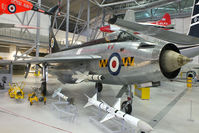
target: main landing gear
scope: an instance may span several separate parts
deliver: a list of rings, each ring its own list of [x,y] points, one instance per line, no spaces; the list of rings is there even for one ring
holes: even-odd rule
[[[95,85],[95,87],[98,93],[102,92],[103,88],[103,87],[102,83],[97,82]]]
[[[132,85],[123,85],[123,86],[116,97],[117,98],[121,98],[125,92],[127,96],[127,100],[125,101],[121,104],[121,108],[125,113],[130,114],[132,113],[132,108],[133,94]],[[100,93],[103,89],[103,84],[98,82],[95,84],[95,87],[98,93]]]
[[[41,93],[42,97],[39,98],[39,101],[43,101],[44,103],[45,104],[46,104],[46,100],[47,88],[47,78],[48,74],[47,70],[48,70],[47,64],[44,63],[42,68],[43,70],[43,76],[41,85],[40,90],[41,88]]]
[[[121,89],[116,97],[119,98],[121,98],[124,93],[126,93],[127,97],[127,100],[125,101],[121,104],[121,108],[125,113],[130,114],[132,113],[132,106],[133,98],[132,85],[124,85]]]

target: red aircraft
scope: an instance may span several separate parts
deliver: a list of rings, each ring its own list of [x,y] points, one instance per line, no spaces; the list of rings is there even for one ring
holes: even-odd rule
[[[54,9],[58,7],[58,6],[55,7],[50,10],[50,11],[45,11],[40,9],[36,7],[30,2],[26,0],[0,0],[0,15],[5,14],[13,14],[27,11],[31,10],[39,12],[50,15],[54,14],[51,11],[53,9],[54,12]]]
[[[60,7],[61,6],[57,5],[53,7],[48,11],[45,11],[40,9],[36,7],[30,2],[26,0],[0,0],[0,15],[5,14],[13,14],[27,11],[31,10],[39,12],[50,15],[53,15],[55,11],[59,8],[60,11]],[[19,28],[34,29],[38,29],[38,27],[29,26],[23,25],[10,24],[4,23],[0,23],[0,28]]]
[[[167,13],[166,13],[161,20],[151,23],[138,23],[144,25],[148,25],[153,26],[159,28],[163,28],[165,30],[169,30],[174,28],[174,27],[171,23],[170,15]],[[104,26],[100,28],[100,31],[104,32],[109,33],[120,30],[120,27],[119,27],[115,25],[107,25],[109,26]]]

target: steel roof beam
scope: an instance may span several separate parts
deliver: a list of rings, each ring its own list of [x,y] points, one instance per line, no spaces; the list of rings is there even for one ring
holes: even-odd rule
[[[102,8],[105,7],[113,6],[117,5],[124,4],[132,2],[135,2],[135,0],[129,0],[117,2],[115,2],[107,4],[103,4],[104,2],[103,0],[101,4],[99,4],[96,0],[92,1],[94,0],[89,0],[89,1],[97,5]],[[96,3],[94,3],[94,2],[95,2]]]
[[[150,3],[138,5],[139,6],[128,7],[120,9],[117,10],[126,10],[128,9],[136,11],[140,11],[150,9],[158,6],[158,7],[169,4],[176,2],[180,2],[182,0],[158,0],[160,1],[155,1]],[[118,9],[114,9],[116,10]]]

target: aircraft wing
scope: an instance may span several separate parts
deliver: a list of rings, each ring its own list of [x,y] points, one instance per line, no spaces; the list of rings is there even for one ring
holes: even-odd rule
[[[68,62],[80,62],[94,60],[101,59],[101,56],[95,55],[78,55],[80,56],[75,56],[59,57],[45,57],[33,58],[29,60],[18,60],[14,61],[6,60],[0,60],[0,64],[35,64],[50,63],[56,63],[65,62],[63,63]]]
[[[37,27],[25,25],[9,24],[5,23],[0,23],[0,28],[16,28],[29,29],[40,29]]]
[[[151,26],[147,25],[144,25],[133,22],[126,21],[121,19],[117,19],[115,23],[113,23],[124,28],[132,30],[140,33],[154,37],[158,39],[159,39],[170,42],[180,45],[188,45],[199,44],[199,38],[194,37],[183,34],[177,33],[170,31],[165,30]]]
[[[15,24],[12,24],[0,23],[0,28],[15,28]]]

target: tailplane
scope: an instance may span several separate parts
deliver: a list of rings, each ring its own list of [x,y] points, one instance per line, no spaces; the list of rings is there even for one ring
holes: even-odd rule
[[[188,35],[192,36],[197,37],[199,38],[199,0],[195,0],[193,4],[195,4],[193,6],[191,19],[191,23],[190,28],[188,34]]]

